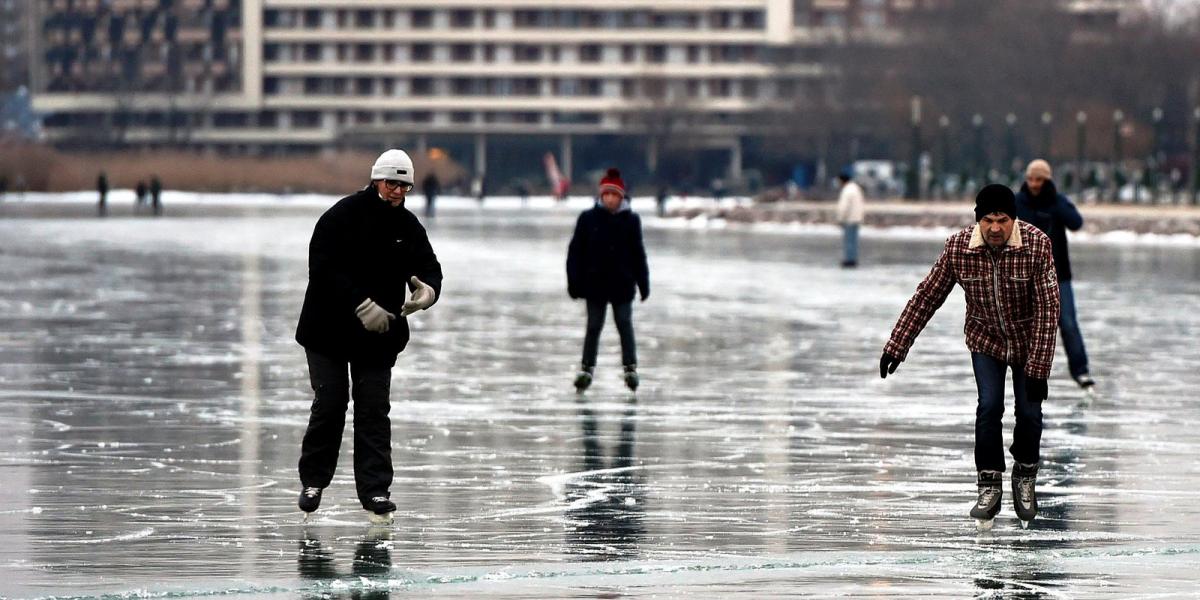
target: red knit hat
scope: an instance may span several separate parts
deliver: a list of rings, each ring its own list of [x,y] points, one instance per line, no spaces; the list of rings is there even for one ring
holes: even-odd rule
[[[617,193],[624,197],[626,191],[625,184],[621,177],[620,171],[615,168],[609,168],[600,182],[599,187],[600,195],[607,191],[612,191]]]

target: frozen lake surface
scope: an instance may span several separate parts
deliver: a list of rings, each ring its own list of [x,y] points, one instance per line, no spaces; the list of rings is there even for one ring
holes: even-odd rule
[[[348,430],[337,477],[313,523],[300,525],[295,467],[311,398],[303,352],[291,339],[306,283],[306,248],[319,208],[260,206],[217,217],[0,220],[0,539],[0,597],[448,598],[789,597],[804,595],[863,597],[1194,598],[1200,585],[1200,345],[1200,250],[1195,246],[1074,244],[1079,315],[1102,396],[1088,404],[1069,380],[1060,348],[1046,406],[1040,516],[1029,530],[1019,529],[1008,494],[993,531],[980,534],[966,514],[975,495],[972,454],[975,390],[962,334],[962,292],[954,292],[893,378],[878,379],[878,354],[904,303],[941,249],[939,235],[866,233],[860,270],[838,269],[839,240],[830,230],[793,233],[690,229],[646,217],[653,294],[635,309],[643,385],[636,398],[622,389],[615,328],[605,327],[596,384],[582,397],[570,388],[583,336],[584,309],[565,294],[564,260],[575,210],[445,210],[428,228],[446,274],[443,301],[411,319],[415,337],[393,371],[392,416],[397,522],[389,529],[369,528],[354,496]]]

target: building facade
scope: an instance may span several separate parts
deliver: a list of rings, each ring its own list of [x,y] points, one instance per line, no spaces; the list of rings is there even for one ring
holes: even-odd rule
[[[822,52],[851,36],[895,43],[897,17],[934,0],[612,0],[604,4],[581,0],[441,0],[35,0],[29,16],[32,31],[42,31],[31,48],[34,108],[46,115],[45,134],[56,144],[88,142],[149,146],[182,144],[227,152],[308,152],[340,147],[443,146],[479,174],[497,162],[541,160],[540,151],[554,152],[569,177],[578,151],[621,152],[633,146],[649,171],[656,170],[661,149],[682,143],[701,155],[720,157],[725,175],[739,178],[746,138],[771,131],[754,115],[820,95],[829,74]],[[638,143],[624,147],[614,140],[632,138]]]

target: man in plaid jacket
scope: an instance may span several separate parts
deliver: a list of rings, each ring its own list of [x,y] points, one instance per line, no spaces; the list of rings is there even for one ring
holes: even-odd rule
[[[1006,371],[1012,370],[1016,418],[1011,452],[1015,462],[1011,478],[1016,513],[1025,525],[1037,515],[1035,484],[1039,461],[1042,414],[1041,404],[1047,395],[1047,379],[1051,370],[1060,306],[1059,291],[1049,238],[1034,226],[1016,220],[1015,194],[1006,186],[992,183],[977,194],[975,213],[977,224],[949,237],[939,258],[907,304],[888,340],[879,364],[881,378],[895,371],[924,327],[957,283],[966,294],[966,317],[964,331],[978,390],[975,451],[979,496],[970,514],[986,527],[1000,509],[1002,472],[1006,469],[1001,435]]]

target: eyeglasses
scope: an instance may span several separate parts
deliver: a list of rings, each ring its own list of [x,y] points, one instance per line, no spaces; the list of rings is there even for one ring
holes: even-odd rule
[[[414,186],[412,183],[404,182],[404,181],[388,179],[384,181],[385,186],[388,191],[394,191],[399,188],[402,192],[407,192],[412,190]]]

